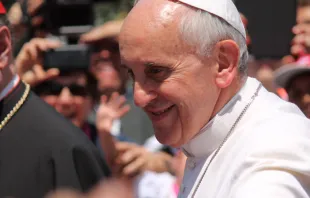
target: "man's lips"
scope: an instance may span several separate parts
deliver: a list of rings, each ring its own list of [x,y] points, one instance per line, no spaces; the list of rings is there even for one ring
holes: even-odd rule
[[[172,109],[175,105],[171,105],[171,106],[164,108],[159,108],[161,109],[157,108],[158,109],[152,108],[147,108],[146,111],[151,114],[155,116],[160,115],[166,112],[167,112]]]

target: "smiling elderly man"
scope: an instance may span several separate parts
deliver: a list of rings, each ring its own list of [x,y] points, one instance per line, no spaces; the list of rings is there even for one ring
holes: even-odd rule
[[[297,107],[282,100],[262,87],[260,82],[247,76],[246,72],[247,52],[245,31],[238,12],[231,0],[182,0],[178,1],[160,0],[139,0],[125,20],[120,36],[120,48],[123,65],[132,77],[134,81],[134,96],[136,104],[145,110],[151,119],[155,130],[156,137],[161,143],[183,148],[184,152],[188,157],[183,183],[180,192],[180,197],[228,198],[237,198],[260,197],[268,198],[309,197],[310,191],[310,122]]]

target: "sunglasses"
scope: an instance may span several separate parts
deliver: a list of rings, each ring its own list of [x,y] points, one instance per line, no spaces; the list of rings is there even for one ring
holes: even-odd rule
[[[73,96],[85,96],[90,95],[89,91],[88,91],[87,87],[74,83],[65,85],[52,81],[46,81],[48,82],[44,82],[34,87],[33,90],[36,94],[40,96],[45,95],[53,95],[57,96],[60,95],[60,94],[64,88],[68,88]]]

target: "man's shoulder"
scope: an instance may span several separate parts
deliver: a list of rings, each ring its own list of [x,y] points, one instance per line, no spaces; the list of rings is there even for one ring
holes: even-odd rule
[[[297,113],[292,113],[280,110],[276,112],[273,112],[269,115],[264,118],[252,123],[243,128],[245,136],[244,146],[249,154],[262,157],[270,155],[269,157],[279,155],[275,158],[281,158],[285,159],[289,156],[293,157],[297,153],[301,154],[300,158],[305,157],[304,152],[309,153],[310,151],[310,120],[304,116]],[[309,166],[310,168],[310,160],[308,160]]]
[[[246,126],[250,126],[254,129],[258,129],[263,128],[270,132],[270,130],[277,131],[281,130],[284,131],[290,131],[293,127],[294,131],[298,129],[302,131],[309,129],[309,121],[299,108],[294,104],[283,100],[274,94],[269,92],[265,92],[260,96],[256,100],[250,108],[248,113],[248,117]]]
[[[248,122],[244,125],[243,130],[250,130],[252,135],[263,138],[273,139],[274,138],[280,140],[284,138],[295,137],[306,137],[310,139],[310,120],[303,114],[301,112],[298,108],[293,105],[289,105],[279,106],[279,108],[275,107],[268,111],[263,111],[253,112],[257,114],[252,116],[258,118],[250,118]]]
[[[280,110],[275,111],[266,112],[267,116],[259,116],[260,118],[250,122],[236,133],[232,136],[234,141],[230,141],[235,149],[233,153],[234,159],[240,163],[238,167],[243,172],[237,174],[248,174],[246,172],[268,170],[281,170],[284,172],[292,172],[297,173],[300,175],[310,175],[310,160],[309,156],[310,150],[310,120],[300,114],[292,113]]]
[[[58,141],[58,143],[85,143],[87,138],[83,132],[79,128],[75,126],[68,120],[60,114],[52,107],[50,106],[37,96],[35,94],[31,94],[29,97],[27,102],[24,107],[20,111],[19,118],[25,120],[26,126],[25,130],[29,131],[35,135],[39,138],[44,141],[44,140],[52,142],[54,141]]]
[[[265,92],[256,102],[256,100],[245,115],[244,119],[239,127],[243,134],[246,138],[244,143],[250,154],[251,150],[255,153],[265,153],[278,151],[283,153],[294,152],[299,149],[296,147],[304,147],[310,153],[310,121],[301,111],[296,105],[285,101],[273,94]]]

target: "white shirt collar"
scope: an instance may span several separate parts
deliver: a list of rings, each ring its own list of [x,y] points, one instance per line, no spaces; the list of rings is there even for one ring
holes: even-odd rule
[[[20,79],[18,75],[15,75],[6,87],[1,91],[0,96],[0,101],[4,99],[17,85],[18,84]]]
[[[197,136],[196,136],[186,144],[182,148],[185,154],[189,157],[207,157],[213,153],[221,144],[238,117],[248,103],[255,92],[260,83],[260,82],[253,78],[248,77],[245,84],[241,89],[221,110],[218,114],[201,129]]]

